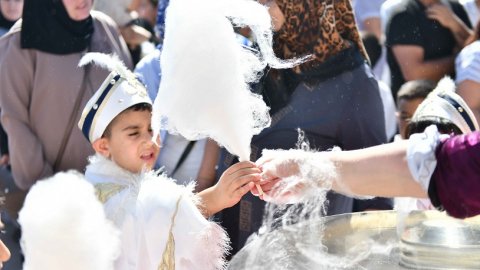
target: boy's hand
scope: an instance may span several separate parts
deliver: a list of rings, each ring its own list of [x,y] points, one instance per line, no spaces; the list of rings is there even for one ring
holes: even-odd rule
[[[238,203],[242,197],[254,187],[261,179],[261,170],[253,162],[245,161],[234,164],[223,173],[218,182],[214,187],[218,200],[218,205],[223,205],[222,209],[231,207]]]
[[[224,172],[216,185],[197,194],[202,198],[203,204],[202,210],[204,216],[208,217],[226,208],[232,207],[239,202],[242,197],[254,187],[254,185],[260,181],[260,170],[253,162],[245,161],[233,165]]]

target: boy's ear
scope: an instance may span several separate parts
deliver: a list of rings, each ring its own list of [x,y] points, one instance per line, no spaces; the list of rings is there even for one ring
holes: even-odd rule
[[[95,151],[96,152],[107,158],[110,158],[110,156],[108,140],[107,138],[99,138],[92,143],[92,145]]]

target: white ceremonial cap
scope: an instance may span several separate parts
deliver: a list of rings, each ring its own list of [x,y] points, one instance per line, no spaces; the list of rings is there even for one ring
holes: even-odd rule
[[[463,134],[469,133],[479,129],[477,121],[473,113],[464,100],[457,94],[455,92],[456,87],[454,81],[448,77],[444,77],[438,84],[437,86],[418,107],[411,120],[413,122],[417,122],[423,120],[428,120],[437,117],[442,118],[451,122],[459,128]]]
[[[122,62],[117,57],[99,53],[87,53],[80,61],[79,66],[83,66],[92,62],[105,68],[110,70],[111,72],[107,77],[100,87],[88,102],[83,111],[78,126],[89,141],[93,143],[97,139],[101,138],[107,127],[115,117],[125,110],[134,105],[143,103],[152,104],[151,100],[148,95],[145,86],[141,84],[132,72],[128,70]]]

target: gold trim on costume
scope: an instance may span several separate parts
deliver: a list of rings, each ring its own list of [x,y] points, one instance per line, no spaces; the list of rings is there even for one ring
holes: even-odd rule
[[[177,201],[175,210],[171,218],[171,223],[169,231],[167,243],[162,256],[162,260],[158,268],[158,270],[174,270],[175,268],[175,242],[173,234],[173,229],[175,221],[179,206],[182,196],[180,196]]]
[[[97,197],[102,203],[103,204],[107,201],[112,197],[124,190],[127,186],[117,184],[109,183],[100,183],[94,185],[95,190]]]

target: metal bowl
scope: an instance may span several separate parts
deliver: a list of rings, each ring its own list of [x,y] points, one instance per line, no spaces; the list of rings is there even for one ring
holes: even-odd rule
[[[400,214],[394,211],[383,212],[379,211],[334,216],[326,218],[326,227],[323,242],[331,253],[340,254],[348,254],[356,244],[373,240],[377,247],[372,249],[370,254],[359,264],[367,269],[384,269],[385,265],[389,265],[388,269],[480,269],[480,217],[463,220],[454,219],[436,211],[419,211],[411,213],[403,219]],[[392,248],[381,250],[382,246]]]
[[[416,226],[408,229],[402,234],[400,248],[401,252],[400,257],[400,264],[409,268],[424,269],[480,269],[480,226],[469,224],[461,220],[452,220],[427,220],[422,222]]]
[[[442,213],[435,211],[423,211],[413,212],[406,216],[394,211],[374,211],[325,217],[321,221],[311,222],[306,222],[256,236],[232,259],[229,269],[366,269],[370,270],[429,269],[480,269],[479,229],[480,223],[480,217],[459,221],[451,218]]]

